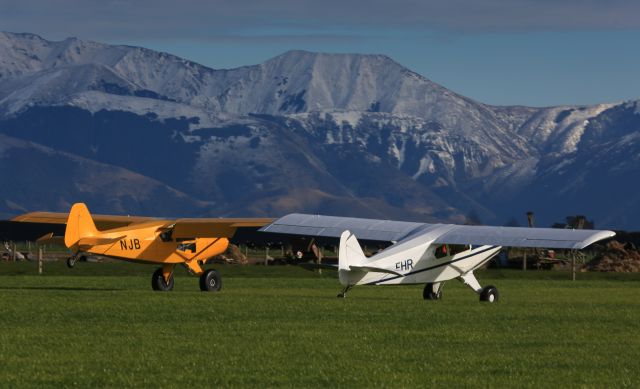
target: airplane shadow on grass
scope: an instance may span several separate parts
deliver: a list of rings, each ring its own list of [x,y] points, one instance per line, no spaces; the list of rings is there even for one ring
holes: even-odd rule
[[[52,287],[46,286],[36,286],[16,287],[0,286],[0,290],[40,290],[63,291],[120,291],[124,289],[111,288],[91,287],[75,287],[53,286]]]

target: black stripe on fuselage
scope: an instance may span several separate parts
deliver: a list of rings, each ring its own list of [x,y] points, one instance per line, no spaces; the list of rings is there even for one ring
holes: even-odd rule
[[[464,256],[453,260],[448,262],[446,262],[432,266],[426,268],[413,271],[400,276],[396,276],[382,280],[370,282],[364,285],[373,285],[393,280],[411,275],[416,274],[434,269],[440,267],[448,265],[478,255],[496,248],[501,246],[492,246],[488,248],[475,253]]]

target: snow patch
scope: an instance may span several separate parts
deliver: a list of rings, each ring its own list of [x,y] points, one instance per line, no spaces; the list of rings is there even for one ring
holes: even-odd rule
[[[411,177],[415,180],[416,180],[422,175],[427,172],[433,174],[436,170],[434,162],[431,157],[427,155],[420,160],[418,171]]]
[[[198,117],[200,122],[196,123],[190,123],[190,130],[219,126],[221,122],[218,118],[210,115],[195,107],[189,105],[154,99],[114,95],[96,91],[88,91],[71,96],[68,103],[69,105],[84,109],[94,113],[103,110],[113,111],[118,110],[132,112],[142,116],[147,115],[152,115],[156,116],[161,120],[184,117],[189,118]]]

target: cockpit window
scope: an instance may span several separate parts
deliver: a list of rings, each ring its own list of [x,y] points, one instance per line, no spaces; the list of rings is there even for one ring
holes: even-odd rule
[[[164,231],[161,233],[160,234],[160,239],[164,242],[171,242],[172,240],[172,235],[173,229],[169,229],[169,230]]]
[[[436,258],[443,258],[448,256],[452,256],[457,254],[471,249],[471,246],[467,245],[439,245],[435,250],[434,254]]]
[[[448,256],[448,251],[447,245],[441,245],[436,248],[435,253],[434,253],[436,258],[442,258]]]
[[[186,251],[190,251],[193,253],[197,252],[196,251],[196,243],[194,242],[189,242],[187,243],[181,243],[177,246],[177,250],[183,251],[186,252]]]
[[[449,245],[449,253],[450,255],[454,255],[468,250],[472,247],[468,245]]]

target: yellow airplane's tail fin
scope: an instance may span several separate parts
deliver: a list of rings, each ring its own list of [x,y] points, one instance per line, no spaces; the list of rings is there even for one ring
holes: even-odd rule
[[[100,233],[97,229],[87,207],[84,203],[75,203],[72,207],[69,214],[67,222],[64,240],[66,247],[70,248],[77,245],[81,239],[95,236]]]

